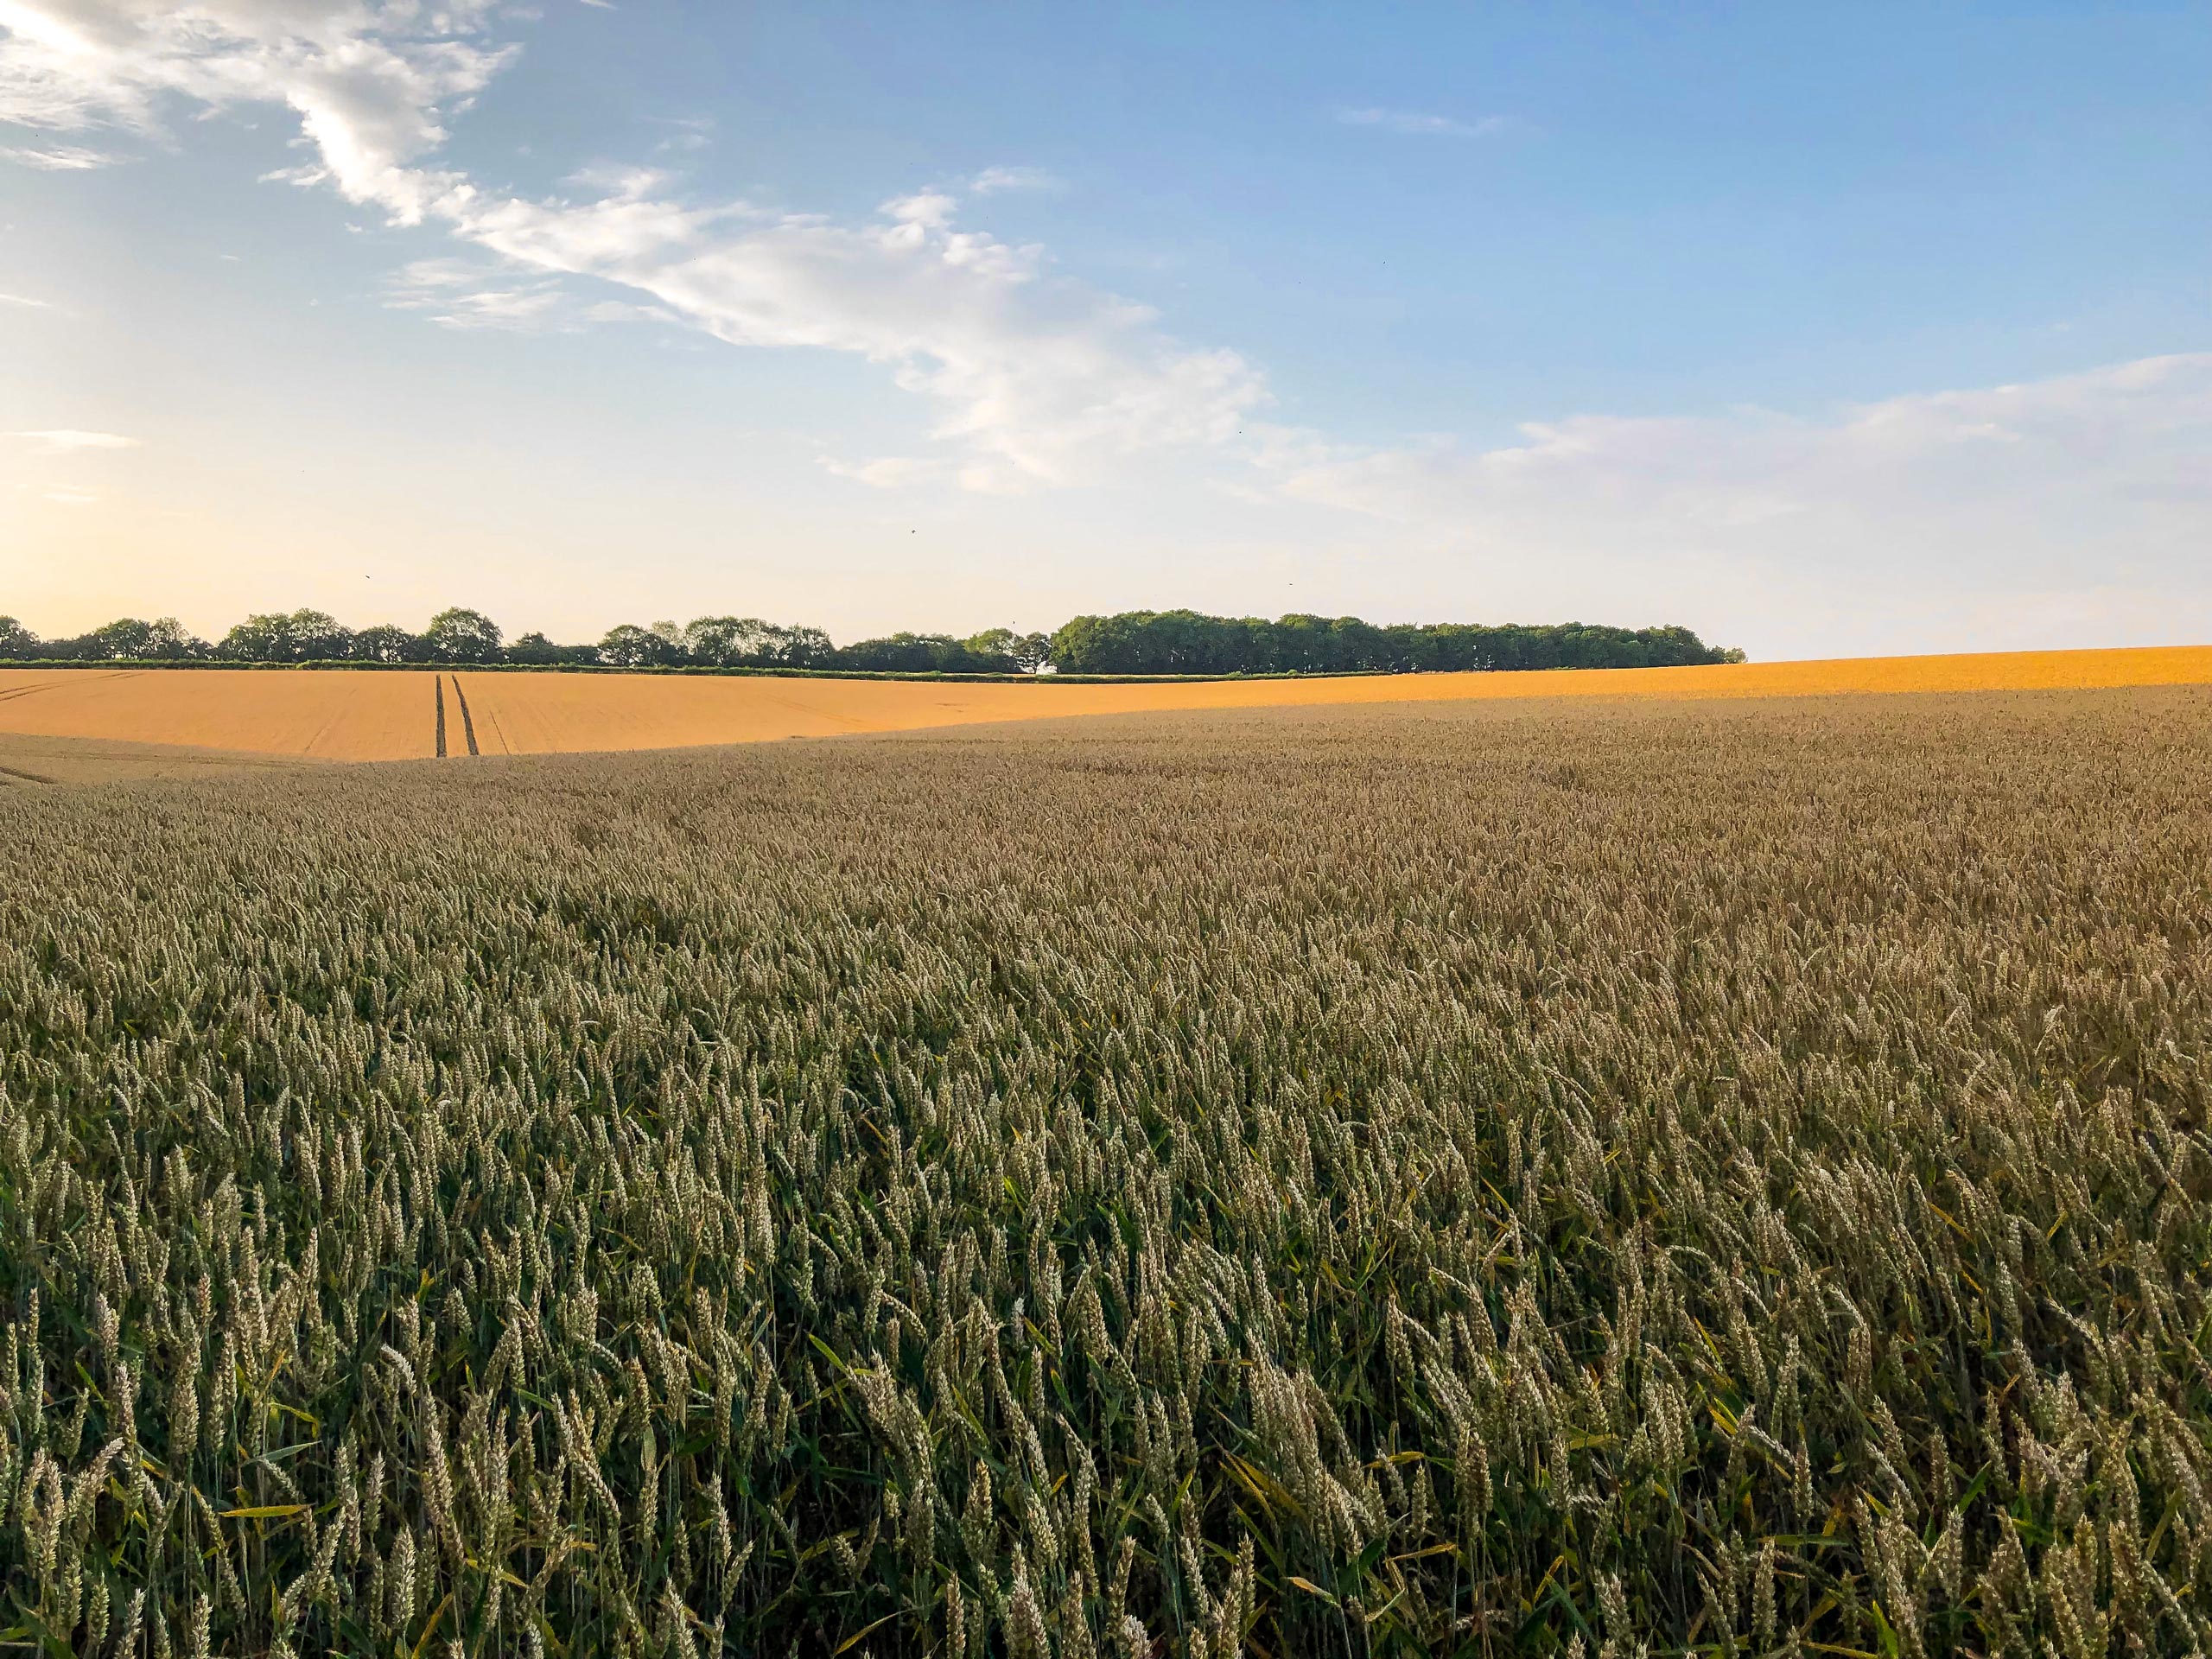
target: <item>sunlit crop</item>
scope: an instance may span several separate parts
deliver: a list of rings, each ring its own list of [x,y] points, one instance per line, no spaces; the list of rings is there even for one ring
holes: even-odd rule
[[[2212,693],[2139,691],[1778,703],[1467,705],[1209,715],[625,759],[493,760],[0,795],[0,1626],[48,1653],[1194,1655],[2189,1653],[2212,1638],[2212,1370],[2204,1348],[2212,1238]]]

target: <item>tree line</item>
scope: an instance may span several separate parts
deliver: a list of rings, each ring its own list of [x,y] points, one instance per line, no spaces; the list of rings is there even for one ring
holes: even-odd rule
[[[1185,610],[1077,616],[1049,634],[995,627],[969,636],[903,632],[836,646],[823,630],[729,616],[615,626],[594,644],[559,645],[536,631],[511,639],[482,612],[454,607],[438,613],[419,633],[390,623],[352,630],[316,609],[253,614],[213,642],[196,638],[174,619],[121,619],[74,637],[44,641],[12,617],[0,616],[0,660],[518,664],[550,667],[780,669],[902,673],[1180,675],[1386,672],[1692,665],[1744,660],[1742,652],[1710,647],[1678,625],[1634,630],[1597,625],[1374,625],[1357,618],[1293,614],[1276,619],[1217,617]]]
[[[1709,647],[1691,630],[1676,625],[1634,630],[1597,625],[1374,625],[1357,618],[1293,614],[1276,619],[1215,617],[1185,609],[1077,617],[1052,635],[1052,661],[1064,671],[1109,674],[1339,673],[1679,666],[1742,661],[1742,652]]]

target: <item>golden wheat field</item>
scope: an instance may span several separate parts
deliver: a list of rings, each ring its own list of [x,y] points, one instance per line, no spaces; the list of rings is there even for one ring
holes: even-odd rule
[[[0,737],[94,740],[353,761],[448,756],[643,750],[916,729],[1049,716],[1383,702],[1567,697],[1719,699],[1846,694],[2105,688],[2212,683],[2212,646],[1848,659],[1678,668],[1113,684],[994,683],[603,674],[307,671],[0,671]]]
[[[349,760],[429,757],[435,753],[434,674],[232,671],[21,670],[0,671],[0,734],[167,745]]]

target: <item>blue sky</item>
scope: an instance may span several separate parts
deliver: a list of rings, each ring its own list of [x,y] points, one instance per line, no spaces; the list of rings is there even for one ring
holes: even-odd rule
[[[316,603],[359,624],[469,602],[520,628],[589,637],[615,621],[736,611],[861,632],[1054,624],[1077,610],[1173,605],[1422,620],[1681,621],[1760,656],[2212,640],[2212,19],[2204,7],[968,7],[326,4],[315,0],[0,0],[0,607],[57,633],[131,610],[218,629],[246,610]]]

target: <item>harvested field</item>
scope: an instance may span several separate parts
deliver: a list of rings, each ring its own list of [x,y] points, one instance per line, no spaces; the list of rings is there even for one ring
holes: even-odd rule
[[[2212,646],[1903,658],[1663,669],[1116,684],[983,683],[554,673],[140,671],[0,671],[0,732],[213,747],[353,761],[435,755],[442,709],[448,753],[516,754],[653,749],[906,730],[1041,717],[1188,709],[1541,698],[1732,699],[1841,694],[2212,683]]]
[[[458,675],[448,677],[453,686],[467,754],[475,756],[481,753],[467,696]]]
[[[1173,714],[674,753],[341,768],[198,783],[0,791],[0,1599],[25,1650],[136,1654],[1253,1656],[2187,1655],[2212,1644],[2212,691],[2141,690],[1686,702],[1456,702]]]
[[[435,720],[432,673],[156,670],[0,671],[0,734],[201,747],[334,760],[378,760],[433,755]]]

